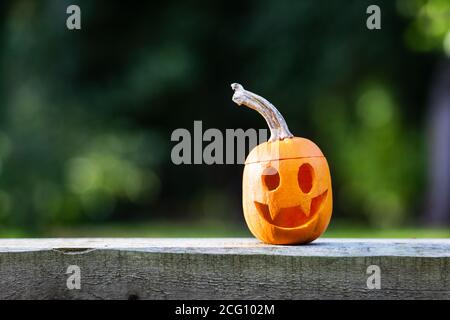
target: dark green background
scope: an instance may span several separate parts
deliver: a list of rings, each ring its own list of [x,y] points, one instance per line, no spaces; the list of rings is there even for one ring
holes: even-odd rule
[[[203,120],[203,128],[265,128],[266,124],[259,114],[232,104],[230,83],[237,82],[269,99],[281,110],[293,134],[311,139],[321,147],[331,165],[334,193],[334,216],[332,225],[345,227],[360,226],[377,229],[427,224],[427,149],[426,120],[429,113],[428,102],[434,74],[445,57],[444,40],[450,28],[450,4],[444,0],[370,1],[197,1],[152,3],[144,1],[51,1],[1,0],[0,12],[0,234],[44,235],[60,229],[62,234],[85,234],[74,232],[80,225],[97,226],[116,225],[114,233],[120,233],[122,225],[141,225],[139,230],[159,230],[161,234],[177,235],[192,231],[194,235],[246,234],[241,208],[241,185],[242,165],[173,165],[170,158],[172,130],[185,127],[192,132],[194,120]],[[82,12],[82,31],[69,31],[66,27],[66,7],[78,3]],[[366,28],[366,7],[378,3],[382,12],[382,29],[371,31]]]

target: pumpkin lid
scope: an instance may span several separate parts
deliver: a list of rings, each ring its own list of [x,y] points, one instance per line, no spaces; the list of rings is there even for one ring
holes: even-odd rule
[[[310,157],[323,157],[324,155],[316,144],[305,138],[294,137],[286,139],[270,142],[271,141],[263,143],[257,146],[251,151],[246,159],[245,164],[269,161],[290,159]]]

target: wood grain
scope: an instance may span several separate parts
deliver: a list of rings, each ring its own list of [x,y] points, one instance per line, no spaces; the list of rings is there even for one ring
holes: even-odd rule
[[[450,299],[450,240],[440,239],[401,240],[397,239],[321,239],[307,246],[272,246],[263,244],[253,239],[122,239],[0,239],[0,299],[126,299],[130,298],[149,299]],[[81,290],[69,290],[65,284],[69,275],[65,272],[70,264],[81,268]],[[381,270],[381,289],[368,289],[366,283],[369,276],[366,269],[371,265],[378,265]]]

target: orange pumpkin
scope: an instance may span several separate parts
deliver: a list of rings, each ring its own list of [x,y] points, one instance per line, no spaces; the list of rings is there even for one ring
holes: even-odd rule
[[[270,140],[259,145],[252,150],[246,159],[243,177],[243,209],[246,222],[253,235],[264,242],[272,244],[299,244],[311,242],[320,236],[326,229],[331,218],[332,210],[332,192],[330,171],[326,160],[320,149],[310,140],[293,136],[290,132],[284,119],[277,109],[265,99],[253,93],[246,90],[239,84],[231,84],[234,91],[233,101],[239,105],[243,105],[258,111],[266,120],[271,132]]]

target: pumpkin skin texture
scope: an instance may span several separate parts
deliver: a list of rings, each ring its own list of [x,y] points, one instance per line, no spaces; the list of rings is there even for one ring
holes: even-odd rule
[[[311,242],[319,237],[326,229],[331,219],[332,207],[332,195],[331,178],[327,162],[323,155],[316,155],[320,150],[310,140],[299,138],[293,138],[281,141],[267,142],[256,147],[247,158],[243,176],[243,209],[246,222],[250,230],[254,236],[264,242],[272,244],[298,244]],[[277,159],[271,159],[269,154],[265,152],[268,148],[272,150],[280,147],[280,153],[297,153],[302,156]],[[305,153],[314,151],[314,155],[308,157]],[[253,161],[260,156],[263,159],[268,159],[261,161]]]
[[[244,105],[258,111],[266,120],[271,130],[271,137],[269,141],[256,146],[250,153],[245,162],[243,177],[243,210],[246,223],[253,235],[261,241],[271,244],[305,244],[317,239],[326,229],[330,221],[332,213],[332,195],[331,176],[327,161],[318,146],[308,139],[295,137],[291,134],[283,118],[276,108],[263,98],[243,89],[239,84],[232,84],[234,92],[233,101],[240,105]]]

